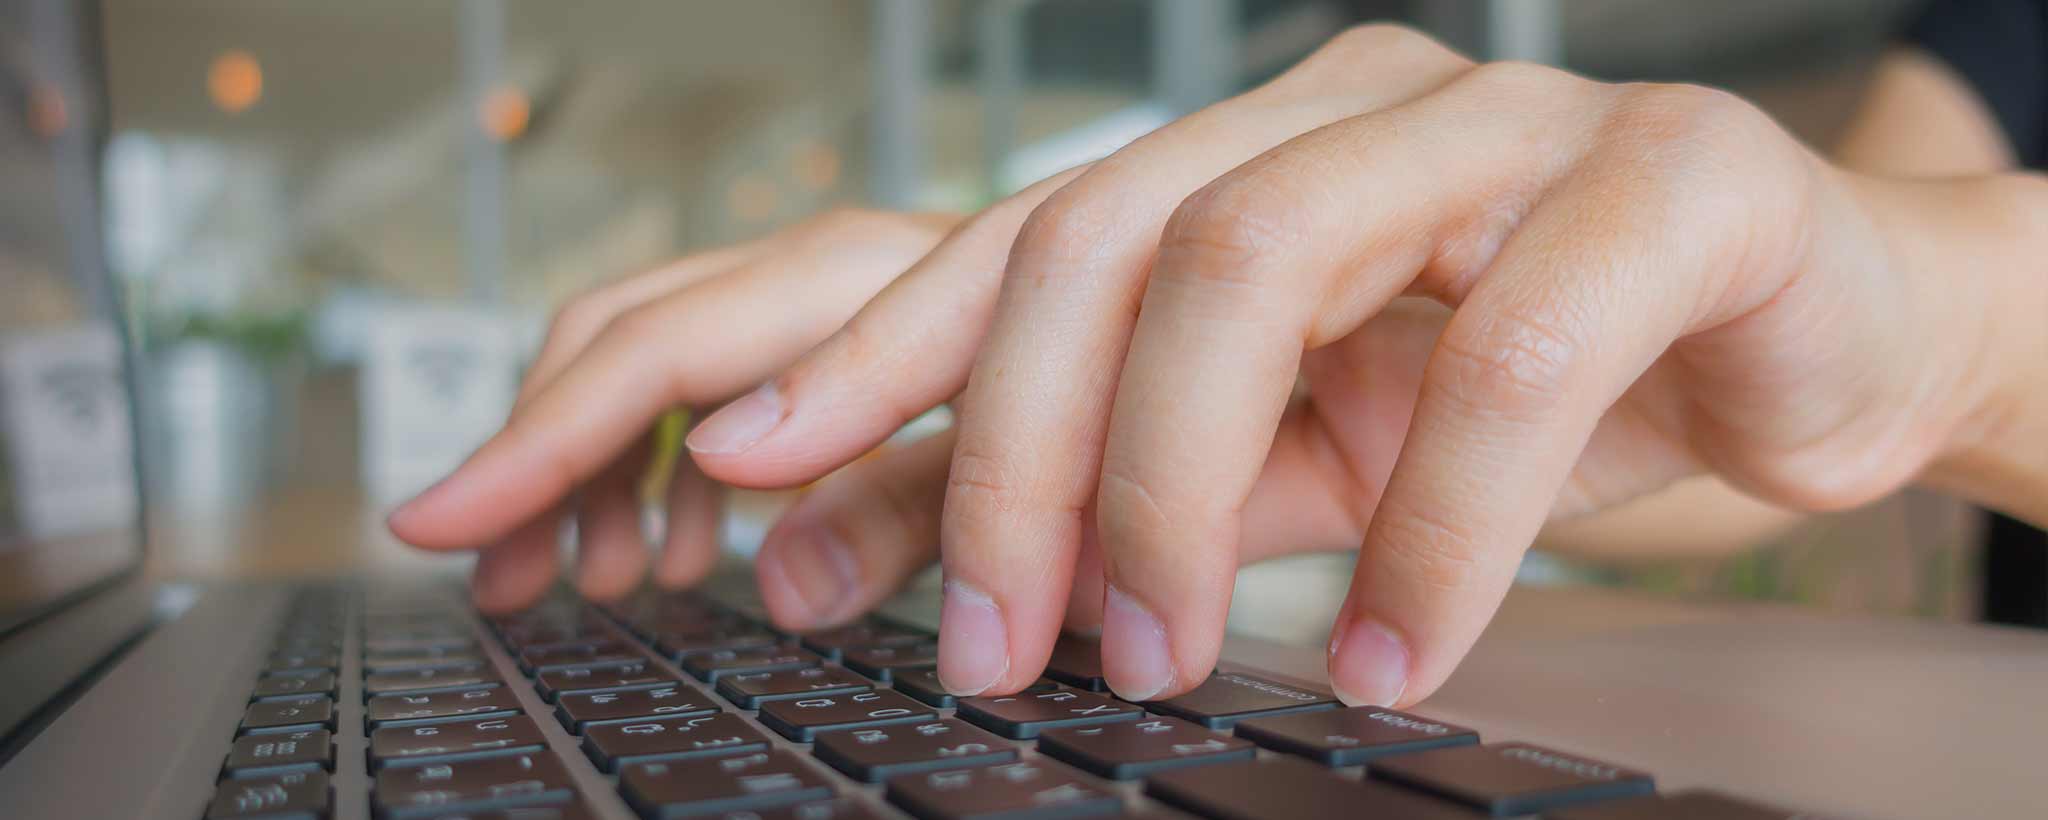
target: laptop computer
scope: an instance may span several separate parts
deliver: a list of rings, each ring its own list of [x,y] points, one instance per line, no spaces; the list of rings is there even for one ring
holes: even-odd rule
[[[1328,693],[1320,647],[1232,637],[1214,678],[1190,695],[1132,704],[1105,692],[1094,644],[1066,638],[1039,684],[1013,696],[953,699],[934,680],[935,599],[915,590],[863,622],[799,636],[770,628],[743,572],[725,574],[703,588],[592,606],[563,591],[527,613],[487,619],[468,609],[459,579],[352,577],[285,583],[172,583],[146,576],[131,348],[98,251],[92,105],[52,106],[44,88],[90,103],[91,72],[59,72],[28,83],[12,75],[0,152],[7,180],[0,263],[0,816],[20,820],[67,818],[840,818],[873,817],[1551,818],[2040,817],[2048,814],[2036,741],[2048,736],[2048,634],[1902,620],[1842,619],[1775,608],[1689,606],[1579,591],[1520,590],[1446,689],[1413,712],[1341,706]],[[42,31],[7,30],[10,44],[59,35],[58,54],[91,54],[78,29],[45,15]]]

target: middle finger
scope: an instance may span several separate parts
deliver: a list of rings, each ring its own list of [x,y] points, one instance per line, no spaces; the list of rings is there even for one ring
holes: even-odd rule
[[[1037,679],[1061,624],[1086,506],[1094,495],[1110,406],[1151,260],[1165,222],[1177,204],[1208,181],[1300,132],[1417,97],[1461,74],[1471,64],[1405,30],[1371,26],[1343,36],[1288,75],[1267,86],[1184,118],[1120,150],[1047,200],[1024,226],[1011,253],[993,324],[966,391],[941,530],[947,578],[941,628],[940,675],[949,690],[964,695],[1013,692]]]

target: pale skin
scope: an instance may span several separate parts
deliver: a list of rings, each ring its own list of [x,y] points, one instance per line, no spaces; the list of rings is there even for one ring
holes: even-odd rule
[[[1585,540],[1642,530],[1641,505],[1688,498],[1729,510],[1727,532],[1746,536],[1798,512],[1856,507],[1917,481],[2040,524],[2048,521],[2048,182],[2004,170],[2003,145],[1965,89],[1922,58],[1888,59],[1870,102],[1832,160],[1804,147],[1744,100],[1688,85],[1603,84],[1539,66],[1474,63],[1405,28],[1372,25],[1347,32],[1276,81],[1173,123],[1093,165],[1053,177],[970,217],[838,213],[754,242],[695,255],[582,296],[559,315],[506,427],[449,478],[393,514],[393,531],[423,548],[479,550],[475,600],[493,612],[531,603],[556,576],[555,523],[573,511],[582,535],[577,586],[598,600],[626,594],[648,571],[632,492],[653,420],[676,406],[716,410],[697,426],[671,490],[672,522],[652,574],[665,587],[698,580],[715,556],[717,486],[786,487],[819,480],[768,533],[757,566],[764,599],[781,626],[810,629],[851,620],[935,559],[946,569],[939,675],[956,694],[1013,693],[1036,679],[1062,626],[1099,626],[1108,681],[1125,698],[1163,698],[1196,686],[1217,660],[1234,571],[1243,563],[1301,550],[1361,550],[1350,593],[1331,630],[1330,683],[1348,703],[1404,706],[1425,698],[1447,678],[1493,614],[1529,544],[1566,526]],[[953,430],[858,461],[909,418],[945,401],[959,414]],[[1653,537],[1617,549],[1659,550]]]

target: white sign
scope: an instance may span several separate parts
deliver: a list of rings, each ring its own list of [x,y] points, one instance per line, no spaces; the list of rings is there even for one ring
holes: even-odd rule
[[[4,430],[8,472],[22,529],[30,539],[48,539],[131,527],[138,510],[132,421],[128,394],[122,378],[123,342],[112,324],[94,323],[0,336],[0,430]]]

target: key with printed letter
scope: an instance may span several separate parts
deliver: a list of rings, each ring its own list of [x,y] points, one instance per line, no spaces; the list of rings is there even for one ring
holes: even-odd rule
[[[919,818],[951,820],[955,818],[1063,818],[1115,813],[1122,808],[1122,800],[1114,791],[1062,765],[1041,760],[1028,760],[977,768],[947,769],[892,778],[887,783],[887,799]]]
[[[405,692],[422,692],[443,691],[500,682],[498,676],[487,667],[479,664],[475,665],[377,672],[367,674],[364,679],[364,691],[371,695]]]
[[[551,754],[535,753],[405,767],[387,767],[376,774],[372,797],[387,813],[398,818],[428,817],[475,809],[498,809],[527,805],[567,802],[574,795],[569,774]]]
[[[1141,778],[1157,772],[1180,767],[1252,759],[1257,749],[1250,741],[1218,734],[1177,718],[1156,718],[1096,726],[1049,729],[1040,734],[1040,752],[1097,775],[1122,780]]]
[[[1147,796],[1204,817],[1241,819],[1266,818],[1273,820],[1352,820],[1356,818],[1398,818],[1402,820],[1474,820],[1472,810],[1385,784],[1348,779],[1300,758],[1281,756],[1267,760],[1224,764],[1164,772],[1146,779]]]
[[[562,695],[557,699],[556,718],[573,732],[582,733],[590,723],[645,717],[691,716],[716,712],[718,707],[694,687],[679,685],[611,692],[571,693]]]
[[[956,706],[956,698],[945,690],[938,678],[936,670],[931,668],[900,670],[894,675],[893,688],[931,706],[943,708]],[[1028,692],[1040,692],[1058,690],[1059,684],[1046,678],[1040,678],[1023,691]]]
[[[811,742],[816,732],[855,729],[932,719],[938,716],[934,710],[897,692],[885,690],[847,695],[764,702],[759,713],[761,723],[788,738],[801,742]]]
[[[720,756],[766,749],[769,739],[735,714],[711,714],[692,717],[667,717],[589,725],[585,728],[583,747],[585,754],[602,770],[613,773],[628,764],[659,759],[677,759],[701,756]]]
[[[848,668],[871,679],[886,683],[891,681],[899,670],[935,669],[937,657],[937,645],[933,641],[906,645],[851,648],[845,651],[842,662]]]
[[[1138,719],[1145,714],[1143,708],[1094,693],[1065,688],[1042,692],[1026,691],[1013,696],[961,698],[958,702],[958,716],[1005,737],[1020,739],[1035,738],[1044,729],[1096,724]]]
[[[248,706],[241,724],[244,733],[265,733],[292,730],[317,726],[331,728],[333,720],[333,701],[325,696],[312,695],[285,699],[258,701]]]
[[[612,640],[601,640],[588,643],[523,650],[518,656],[521,668],[530,674],[539,671],[565,667],[635,661],[643,658],[639,651],[620,642]]]
[[[676,684],[681,683],[673,675],[654,667],[648,660],[586,667],[558,668],[538,673],[535,681],[536,687],[544,698],[552,702],[565,692],[593,691]]]
[[[621,770],[620,789],[623,797],[644,818],[676,818],[755,810],[829,798],[833,794],[830,784],[816,771],[791,754],[778,750],[731,757],[630,764]]]
[[[701,631],[672,631],[657,634],[655,641],[658,650],[665,656],[678,662],[693,655],[724,651],[736,652],[775,648],[781,639],[773,633],[751,628],[721,628]]]
[[[813,752],[816,757],[851,777],[868,782],[877,782],[901,775],[942,768],[957,768],[1009,761],[1017,758],[1016,750],[996,736],[958,720],[942,719],[901,725],[819,734]]]
[[[414,758],[434,758],[453,755],[477,756],[522,751],[537,751],[546,743],[543,735],[531,719],[522,714],[471,721],[459,721],[427,725],[393,726],[376,729],[371,735],[369,749],[373,769],[389,765],[410,764]]]
[[[846,650],[863,647],[904,646],[932,640],[929,635],[877,622],[863,622],[803,635],[801,641],[803,646],[830,661],[838,661]]]
[[[1471,805],[1500,817],[1539,812],[1578,803],[1647,794],[1654,790],[1651,776],[1609,764],[1519,743],[1459,746],[1377,759],[1368,768],[1367,775]]]
[[[477,716],[520,709],[517,697],[503,687],[491,686],[453,691],[413,694],[384,695],[371,698],[366,706],[366,717],[372,729],[392,721],[428,720]]]
[[[326,729],[247,735],[235,740],[224,765],[231,777],[241,778],[267,776],[286,772],[332,768],[332,735]]]
[[[1238,720],[1252,717],[1337,708],[1338,700],[1329,693],[1280,683],[1240,673],[1219,672],[1193,690],[1174,698],[1146,703],[1145,708],[1196,722],[1213,729],[1229,729]]]
[[[268,675],[259,679],[251,694],[252,699],[259,700],[300,695],[332,695],[335,687],[335,676],[329,671],[302,675]]]
[[[766,701],[857,693],[872,689],[867,681],[843,669],[835,667],[811,667],[798,669],[724,675],[717,683],[717,693],[743,708],[756,710]]]
[[[703,681],[715,683],[722,675],[802,668],[819,665],[822,659],[807,650],[784,647],[770,647],[754,650],[721,650],[690,655],[679,661],[685,671]]]
[[[1379,757],[1480,742],[1478,734],[1472,730],[1387,709],[1372,707],[1353,707],[1248,719],[1236,724],[1236,734],[1266,748],[1315,760],[1329,766],[1360,765]]]
[[[329,807],[329,778],[324,771],[309,771],[259,778],[226,780],[219,785],[205,815],[208,820],[228,820],[232,818],[312,817],[325,815]]]

